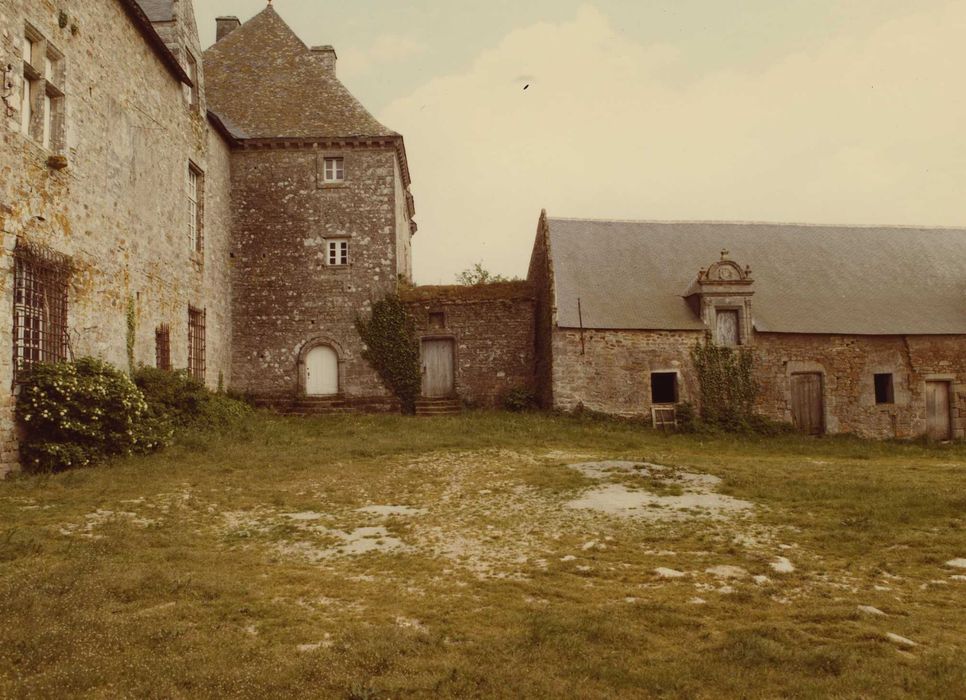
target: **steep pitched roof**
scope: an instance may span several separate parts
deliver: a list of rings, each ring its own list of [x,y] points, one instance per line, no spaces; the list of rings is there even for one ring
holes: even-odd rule
[[[399,135],[380,124],[323,64],[270,6],[208,49],[203,56],[208,104],[224,121],[244,133],[248,138],[394,137]]]
[[[732,259],[751,268],[756,287],[752,305],[755,329],[766,332],[826,333],[872,335],[911,334],[966,334],[966,229],[820,226],[780,224],[691,222],[636,222],[548,219],[549,244],[555,288],[558,326],[578,328],[578,297],[585,327],[603,329],[703,329],[702,323],[683,298],[700,269],[716,262],[722,249],[729,249]]]
[[[118,0],[123,9],[151,48],[168,69],[171,74],[182,83],[193,85],[192,81],[178,61],[168,48],[154,27],[151,20],[142,6],[142,0]],[[147,4],[147,0],[143,1]]]
[[[137,0],[149,19],[153,22],[159,22],[172,21],[174,18],[174,10],[173,6],[174,0]]]

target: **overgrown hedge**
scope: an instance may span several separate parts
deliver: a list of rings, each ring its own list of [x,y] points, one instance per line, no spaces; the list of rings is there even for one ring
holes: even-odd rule
[[[33,471],[56,471],[94,464],[111,457],[150,452],[171,444],[178,429],[222,430],[233,426],[252,410],[248,405],[206,389],[204,385],[183,371],[173,372],[141,367],[131,376],[102,361],[92,358],[81,358],[76,361],[34,367],[24,378],[16,408],[17,418],[25,433],[21,444],[21,459],[25,469]]]

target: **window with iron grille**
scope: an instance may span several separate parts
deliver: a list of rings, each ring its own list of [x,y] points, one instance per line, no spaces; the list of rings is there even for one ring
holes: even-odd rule
[[[15,378],[38,363],[52,363],[66,360],[68,356],[67,316],[68,286],[70,271],[69,259],[53,251],[18,240],[14,253],[13,362]]]
[[[156,368],[164,370],[172,370],[170,347],[170,329],[168,324],[162,324],[156,328]]]
[[[191,375],[201,381],[205,381],[205,321],[206,311],[197,309],[189,306],[188,341],[188,369]]]

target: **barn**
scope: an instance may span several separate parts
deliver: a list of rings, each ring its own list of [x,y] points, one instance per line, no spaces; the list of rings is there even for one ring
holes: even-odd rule
[[[536,384],[542,406],[564,410],[583,408],[621,416],[652,416],[656,409],[697,402],[699,390],[690,352],[705,337],[720,345],[748,348],[754,359],[754,375],[760,387],[755,409],[766,417],[795,424],[802,431],[815,434],[849,433],[878,438],[928,436],[940,440],[964,437],[966,402],[966,229],[837,226],[749,223],[616,221],[549,218],[544,211],[540,218],[528,276],[535,291]]]

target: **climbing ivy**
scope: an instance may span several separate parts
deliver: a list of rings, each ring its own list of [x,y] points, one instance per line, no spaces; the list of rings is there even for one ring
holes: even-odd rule
[[[126,345],[129,373],[133,373],[135,369],[135,345],[137,318],[137,314],[136,303],[134,297],[129,297],[128,301],[126,319]]]
[[[703,423],[731,431],[743,431],[757,422],[753,410],[759,387],[753,376],[753,354],[748,348],[735,349],[716,345],[710,340],[696,343],[691,352],[700,387],[700,416]]]
[[[365,345],[363,356],[376,370],[386,385],[400,399],[404,411],[411,413],[415,411],[415,402],[421,391],[421,375],[419,347],[414,322],[406,307],[397,295],[389,295],[382,300],[375,303],[369,320],[361,318],[356,321],[357,329]]]

